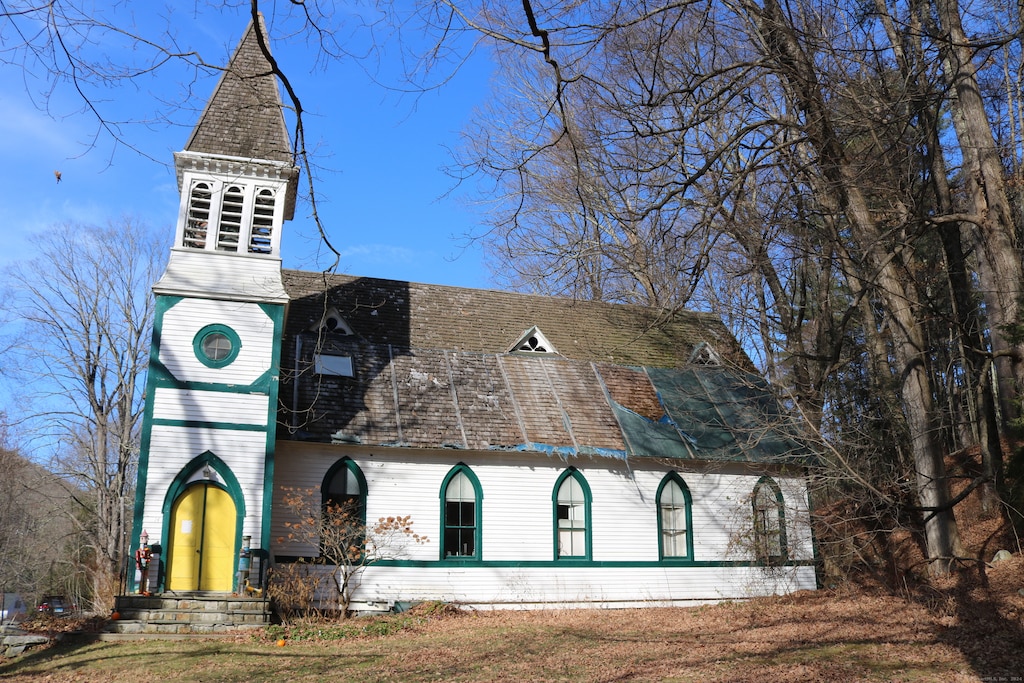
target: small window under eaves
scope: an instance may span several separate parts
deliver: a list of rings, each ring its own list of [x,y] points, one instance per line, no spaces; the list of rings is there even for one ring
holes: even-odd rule
[[[345,356],[322,354],[316,354],[314,357],[314,370],[317,374],[330,376],[347,377],[354,377],[354,373],[353,360],[351,356]]]
[[[312,325],[310,331],[320,331],[343,336],[349,336],[354,334],[352,329],[336,309],[332,307],[325,314],[319,323]]]
[[[538,327],[534,326],[522,334],[514,345],[510,349],[511,352],[517,352],[539,354],[557,354],[558,352],[542,333]]]
[[[719,354],[707,342],[699,342],[694,348],[690,356],[689,362],[694,365],[717,366],[722,364]]]

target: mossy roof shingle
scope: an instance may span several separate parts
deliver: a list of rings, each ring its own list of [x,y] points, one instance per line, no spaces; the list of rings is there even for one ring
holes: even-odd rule
[[[682,311],[671,314],[640,307],[320,273],[284,271],[283,279],[291,299],[282,354],[283,397],[292,403],[281,415],[283,438],[392,447],[546,451],[563,455],[588,454],[766,462],[784,462],[807,454],[792,438],[792,426],[734,338],[714,315]],[[513,343],[535,325],[559,352],[545,355],[510,353]],[[314,356],[320,354],[352,358],[352,377],[314,373]],[[711,368],[688,363],[695,345],[709,343],[726,364]],[[330,309],[340,313],[353,334],[325,333],[317,328]]]

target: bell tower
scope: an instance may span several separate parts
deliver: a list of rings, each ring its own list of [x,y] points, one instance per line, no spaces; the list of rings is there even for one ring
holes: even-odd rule
[[[176,175],[181,198],[175,238],[167,271],[157,286],[158,292],[271,301],[287,301],[280,279],[280,251],[282,223],[293,218],[298,174],[285,124],[277,81],[260,46],[259,36],[268,44],[262,18],[250,24],[183,150],[175,154]]]
[[[238,560],[243,538],[250,538],[255,558],[269,543],[281,336],[288,297],[281,282],[281,226],[293,216],[298,175],[288,138],[277,81],[262,47],[269,44],[261,15],[250,23],[183,150],[173,155],[181,198],[174,240],[166,271],[154,287],[156,310],[142,430],[132,549],[138,547],[140,530],[147,529],[161,558],[156,576],[150,575],[151,590],[231,592],[238,589]]]

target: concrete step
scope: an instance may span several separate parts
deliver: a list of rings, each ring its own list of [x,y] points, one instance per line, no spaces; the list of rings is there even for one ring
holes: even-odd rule
[[[259,629],[266,625],[266,622],[254,623],[222,622],[164,621],[119,620],[110,625],[108,633],[123,635],[213,635]]]
[[[156,634],[189,634],[220,633],[259,628],[270,623],[272,614],[268,600],[255,600],[251,597],[219,593],[179,593],[148,596],[134,595],[118,596],[116,604],[120,619],[111,622],[108,630],[113,633],[129,635]]]

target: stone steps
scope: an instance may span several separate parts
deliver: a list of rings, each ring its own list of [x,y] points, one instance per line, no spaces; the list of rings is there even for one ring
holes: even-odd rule
[[[110,623],[109,631],[121,634],[213,634],[260,628],[270,623],[271,611],[268,601],[245,596],[219,593],[179,593],[148,596],[131,595],[117,597],[115,612],[119,612],[120,618]]]

